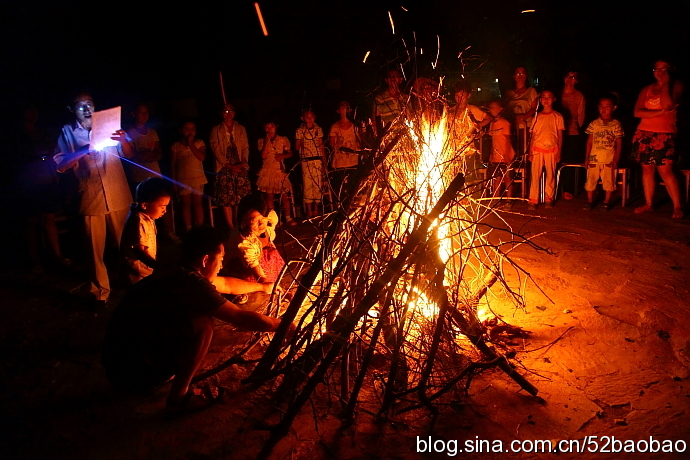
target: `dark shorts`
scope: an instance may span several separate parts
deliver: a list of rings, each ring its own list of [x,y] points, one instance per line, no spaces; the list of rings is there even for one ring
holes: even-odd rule
[[[675,145],[676,133],[662,133],[640,130],[638,129],[635,133],[633,140],[631,159],[643,165],[654,165],[658,166],[665,165],[667,160],[676,160]]]
[[[148,391],[164,383],[175,374],[179,363],[180,357],[191,349],[195,336],[191,318],[167,318],[156,325],[150,325],[146,328],[135,328],[133,334],[122,334],[117,331],[109,330],[104,346],[102,360],[107,376],[116,389],[125,393],[135,393]]]

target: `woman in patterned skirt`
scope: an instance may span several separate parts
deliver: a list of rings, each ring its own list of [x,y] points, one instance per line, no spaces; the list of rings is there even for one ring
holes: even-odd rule
[[[639,95],[634,111],[634,116],[641,119],[633,139],[632,158],[642,165],[645,201],[644,205],[633,210],[637,214],[653,211],[653,198],[656,184],[655,171],[658,171],[666,186],[668,193],[672,200],[674,208],[672,218],[680,220],[683,216],[678,182],[673,171],[673,163],[678,159],[675,152],[676,122],[676,111],[683,88],[681,83],[672,79],[669,73],[671,65],[663,60],[657,60],[654,65],[653,71],[656,82],[644,88]]]
[[[214,198],[216,205],[223,208],[225,218],[229,229],[233,228],[237,219],[237,207],[241,198],[251,193],[251,186],[248,176],[248,156],[249,148],[246,130],[243,126],[234,121],[235,111],[231,104],[225,104],[223,112],[223,122],[211,130],[210,142],[215,158],[215,170],[217,174],[215,184],[215,194]]]

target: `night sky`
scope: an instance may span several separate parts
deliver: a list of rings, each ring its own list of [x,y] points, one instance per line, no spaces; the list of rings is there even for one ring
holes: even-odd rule
[[[532,76],[539,76],[541,85],[560,89],[563,72],[572,66],[581,72],[580,89],[591,98],[599,91],[617,90],[629,106],[643,84],[651,83],[653,59],[666,55],[678,66],[681,76],[687,74],[686,54],[689,48],[690,1],[661,1],[643,3],[617,0],[581,1],[532,0],[462,1],[438,0],[260,1],[270,36],[263,36],[252,1],[236,0],[223,2],[190,1],[184,6],[161,2],[132,4],[112,2],[1,2],[0,20],[3,48],[1,65],[6,108],[27,103],[37,104],[51,119],[64,115],[64,105],[77,90],[86,89],[93,93],[98,107],[129,105],[141,99],[159,104],[158,117],[165,117],[168,101],[196,98],[199,117],[214,115],[220,100],[218,72],[223,71],[228,98],[239,103],[238,119],[263,116],[272,109],[294,119],[300,107],[311,106],[328,111],[324,125],[335,121],[331,109],[339,99],[346,98],[368,111],[370,93],[380,85],[383,70],[406,60],[417,45],[418,52],[405,68],[420,75],[436,75],[463,69],[457,53],[465,48],[466,72],[479,66],[495,72],[504,91],[512,85],[511,75],[515,64],[526,63]],[[431,68],[437,49],[437,34],[441,44],[437,71]],[[388,10],[394,19],[396,35],[392,34]],[[366,51],[372,51],[366,63],[362,63]],[[533,8],[535,13],[520,13]]]

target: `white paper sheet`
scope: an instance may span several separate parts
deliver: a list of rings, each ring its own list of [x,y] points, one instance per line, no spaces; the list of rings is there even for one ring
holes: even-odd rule
[[[117,141],[110,139],[113,133],[121,128],[121,107],[110,108],[110,109],[94,112],[92,116],[91,148],[95,150],[101,150],[106,147],[118,145]]]

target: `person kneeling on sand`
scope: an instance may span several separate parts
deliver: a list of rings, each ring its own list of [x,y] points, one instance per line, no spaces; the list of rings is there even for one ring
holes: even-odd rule
[[[234,278],[217,276],[224,258],[223,234],[212,227],[195,227],[187,234],[182,243],[181,265],[167,271],[157,272],[137,283],[116,308],[107,330],[102,358],[107,375],[116,390],[128,393],[150,390],[164,383],[174,376],[166,406],[168,413],[180,413],[204,409],[216,400],[210,393],[205,395],[189,388],[194,375],[199,368],[208,350],[213,335],[214,317],[250,331],[274,332],[280,323],[280,319],[241,309],[226,299],[222,294],[242,294],[259,291],[270,293],[274,283],[253,283]]]

